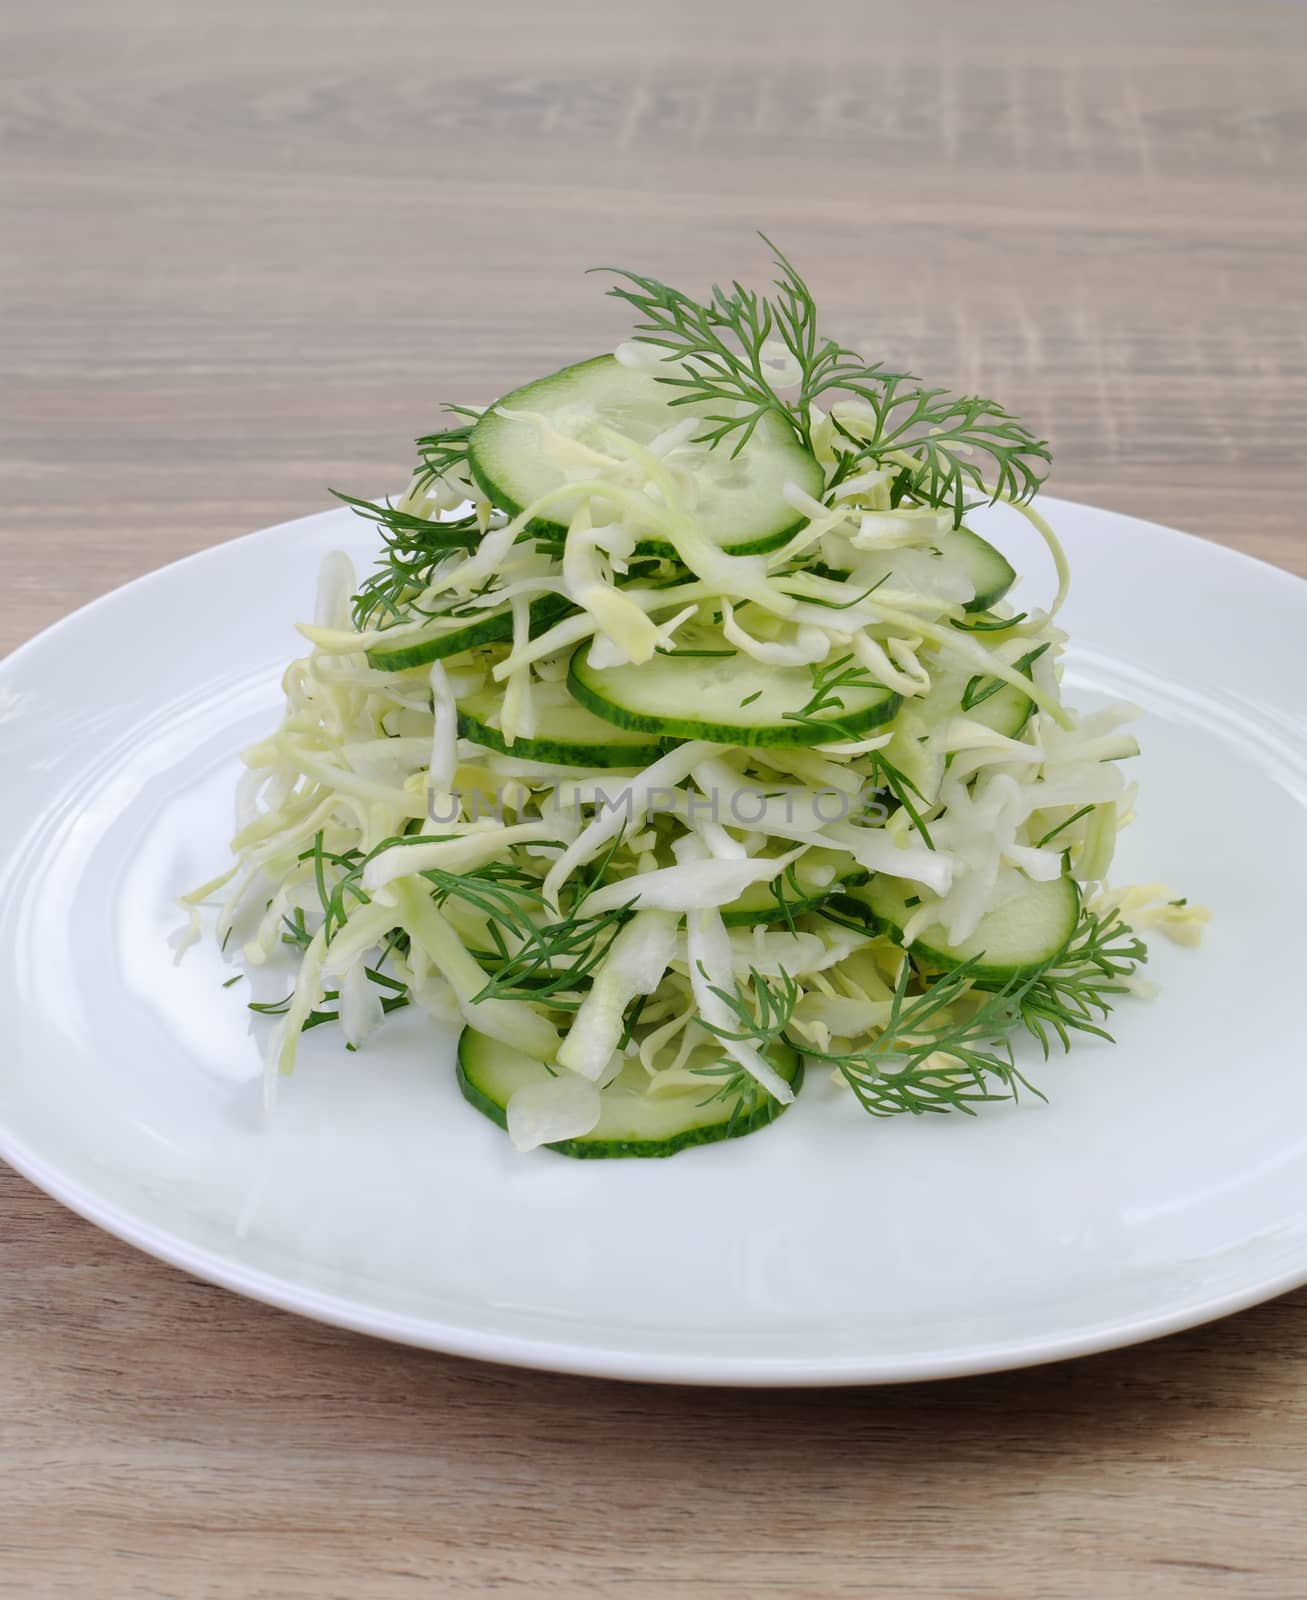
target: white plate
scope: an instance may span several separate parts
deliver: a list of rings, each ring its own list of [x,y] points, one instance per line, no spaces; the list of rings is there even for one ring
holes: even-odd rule
[[[667,1162],[571,1162],[543,1151],[524,1158],[457,1094],[450,1039],[403,1012],[358,1056],[325,1029],[312,1035],[270,1121],[260,1111],[258,1038],[218,953],[207,946],[172,965],[170,899],[223,864],[237,751],[276,720],[280,671],[299,645],[291,623],[310,609],[318,558],[337,544],[370,562],[368,531],[342,511],[271,529],[157,572],[65,620],[0,666],[4,769],[0,845],[0,1154],[54,1197],[137,1246],[200,1276],[302,1313],[383,1336],[487,1359],[638,1379],[757,1384],[874,1382],[996,1369],[1129,1343],[1242,1307],[1307,1280],[1307,935],[1307,584],[1228,551],[1126,517],[1049,501],[1073,560],[1071,698],[1125,695],[1144,706],[1141,816],[1124,841],[1119,877],[1164,880],[1216,912],[1204,950],[1155,949],[1162,998],[1121,1007],[1115,1048],[1090,1042],[1033,1073],[1052,1099],[960,1117],[872,1122],[814,1073],[796,1107],[773,1128],[739,1142],[688,1151]],[[1009,512],[985,528],[1031,576],[1028,592],[1046,593],[1045,567]]]

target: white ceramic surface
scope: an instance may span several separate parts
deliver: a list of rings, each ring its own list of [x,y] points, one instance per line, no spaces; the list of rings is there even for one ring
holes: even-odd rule
[[[1051,1099],[959,1117],[871,1122],[815,1073],[790,1114],[757,1136],[651,1163],[575,1163],[542,1151],[524,1158],[457,1094],[450,1038],[402,1012],[357,1056],[326,1028],[311,1035],[271,1119],[261,1112],[258,1033],[219,953],[207,944],[173,965],[171,897],[223,866],[238,750],[275,722],[280,671],[300,644],[291,624],[310,610],[318,558],[337,545],[370,562],[368,529],[341,511],[270,529],[157,572],[67,619],[0,665],[0,1017],[0,1155],[92,1221],[194,1274],[314,1317],[433,1348],[542,1367],[653,1380],[763,1384],[885,1381],[1001,1368],[1114,1346],[1209,1319],[1307,1280],[1307,931],[1307,584],[1226,550],[1129,518],[1049,500],[1073,560],[1071,698],[1085,704],[1123,695],[1143,705],[1140,819],[1124,838],[1117,877],[1166,881],[1216,912],[1208,943],[1196,954],[1156,943],[1161,999],[1119,1009],[1116,1048],[1085,1041],[1068,1060],[1029,1066]],[[1037,601],[1050,587],[1040,553],[1011,512],[980,520],[1029,575],[1024,592]]]

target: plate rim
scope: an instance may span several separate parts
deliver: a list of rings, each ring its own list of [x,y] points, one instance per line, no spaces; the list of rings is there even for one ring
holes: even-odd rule
[[[378,1312],[350,1299],[291,1285],[271,1274],[240,1266],[207,1248],[187,1244],[163,1230],[133,1219],[125,1208],[99,1200],[82,1185],[64,1177],[0,1126],[0,1159],[46,1195],[104,1232],[168,1266],[268,1306],[325,1325],[427,1351],[521,1369],[621,1381],[701,1387],[756,1389],[869,1387],[977,1376],[1029,1368],[1132,1347],[1213,1322],[1307,1285],[1307,1261],[1273,1280],[1221,1295],[1195,1299],[1164,1313],[1101,1325],[1061,1338],[994,1344],[912,1358],[698,1356],[631,1352],[611,1347],[479,1331],[395,1312]]]
[[[397,1311],[378,1310],[362,1301],[303,1286],[231,1258],[136,1216],[129,1205],[105,1199],[27,1145],[6,1123],[0,1121],[0,1158],[26,1181],[92,1225],[166,1265],[249,1298],[314,1321],[417,1348],[526,1369],[628,1381],[741,1388],[842,1387],[924,1381],[1014,1370],[1126,1347],[1190,1329],[1262,1303],[1307,1284],[1307,1249],[1300,1263],[1262,1280],[1221,1292],[1195,1295],[1160,1311],[1106,1322],[1065,1333],[907,1356],[854,1355],[791,1357],[657,1353],[540,1335],[493,1332]],[[0,658],[0,681],[13,666],[129,591],[143,591],[177,569],[208,564],[238,546],[252,545],[315,521],[336,521],[343,509],[327,508],[223,540],[154,568],[95,597],[56,620]],[[1207,557],[1247,570],[1251,567],[1307,597],[1307,578],[1228,545],[1126,513],[1054,496],[1040,496],[1039,503],[1056,514],[1062,507],[1133,524],[1152,537],[1204,548]]]

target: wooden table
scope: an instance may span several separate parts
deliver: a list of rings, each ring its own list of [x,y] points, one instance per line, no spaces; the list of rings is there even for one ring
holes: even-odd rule
[[[370,490],[400,482],[409,440],[449,397],[483,401],[512,381],[613,343],[624,322],[584,267],[614,260],[692,283],[765,269],[752,229],[767,229],[808,269],[836,331],[942,381],[997,394],[1054,439],[1057,491],[1187,527],[1307,573],[1302,505],[1306,396],[1307,7],[1256,3],[781,4],[779,0],[481,0],[480,5],[292,0],[9,0],[0,17],[0,173],[7,227],[0,251],[4,648],[110,587],[188,551],[324,505],[326,482]],[[1018,1375],[883,1391],[759,1395],[650,1389],[505,1371],[373,1343],[241,1301],[132,1253],[7,1174],[0,1178],[0,1593],[27,1596],[397,1597],[410,1595],[1039,1596],[1301,1595],[1307,1435],[1307,1292],[1150,1347]]]

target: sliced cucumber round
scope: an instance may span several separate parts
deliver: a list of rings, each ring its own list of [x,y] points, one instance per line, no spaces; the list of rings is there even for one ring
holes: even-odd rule
[[[1001,553],[981,537],[964,526],[947,532],[934,540],[935,546],[944,558],[961,566],[971,581],[975,591],[974,598],[965,604],[964,610],[969,613],[988,610],[1009,592],[1016,580],[1015,570]]]
[[[751,885],[736,899],[721,908],[722,921],[729,926],[779,922],[820,907],[833,894],[850,884],[865,880],[867,874],[848,852],[815,847],[809,850],[776,879]]]
[[[871,683],[834,689],[823,707],[809,713],[815,699],[813,674],[806,668],[765,666],[728,646],[722,634],[704,629],[694,636],[693,647],[657,655],[647,663],[595,668],[588,662],[589,644],[582,644],[570,659],[568,686],[575,699],[613,725],[674,740],[703,740],[736,746],[801,747],[859,735],[893,717],[902,698],[883,685]]]
[[[663,1089],[654,1087],[639,1060],[625,1064],[615,1080],[601,1091],[601,1119],[589,1133],[545,1146],[561,1154],[580,1158],[667,1157],[685,1148],[749,1134],[775,1120],[786,1108],[761,1088],[741,1100],[715,1096],[722,1079],[708,1074]],[[460,1037],[457,1061],[458,1084],[466,1100],[501,1127],[507,1127],[507,1105],[514,1092],[526,1085],[548,1079],[552,1073],[542,1062],[468,1027]],[[776,1047],[768,1054],[772,1065],[798,1091],[804,1074],[800,1056],[787,1047]],[[706,1043],[691,1054],[689,1067],[711,1068],[722,1059],[720,1049]]]
[[[459,704],[458,727],[460,735],[496,753],[557,765],[590,768],[645,767],[655,762],[664,751],[664,744],[643,734],[619,728],[577,703],[564,686],[538,684],[533,687],[539,732],[532,737],[517,736],[510,746],[495,723],[502,703],[502,692],[490,691],[468,697]]]
[[[429,664],[483,644],[512,638],[513,620],[511,609],[506,607],[472,616],[445,616],[436,618],[420,632],[404,634],[392,647],[382,643],[367,652],[368,665],[380,670],[397,671]],[[565,596],[549,593],[531,602],[530,610],[530,631],[533,637],[573,610],[572,602]]]
[[[690,417],[703,416],[714,407],[672,404],[684,392],[605,354],[514,390],[482,415],[470,436],[469,461],[473,476],[496,505],[515,515],[566,481],[563,471],[544,450],[536,424],[528,417],[504,415],[505,411],[537,414],[560,434],[608,454],[613,450],[605,426],[643,445]],[[782,490],[790,481],[817,498],[824,487],[824,471],[779,417],[765,415],[736,455],[730,438],[718,448],[688,443],[679,447],[677,463],[691,474],[698,493],[693,513],[699,530],[725,550],[739,554],[768,551],[785,542],[807,520],[787,503]],[[531,531],[545,538],[563,538],[574,507],[564,501],[530,524]],[[638,547],[653,553],[672,553],[662,541],[651,538]]]
[[[1079,920],[1081,903],[1078,884],[1068,875],[1046,882],[1028,881],[1018,894],[986,914],[973,936],[958,944],[950,944],[943,928],[937,923],[928,924],[912,941],[912,952],[948,968],[977,958],[976,976],[1004,979],[1049,962],[1063,950],[1073,936]],[[867,910],[877,925],[899,935],[921,903],[910,884],[881,874],[861,886],[846,890],[847,897]]]

